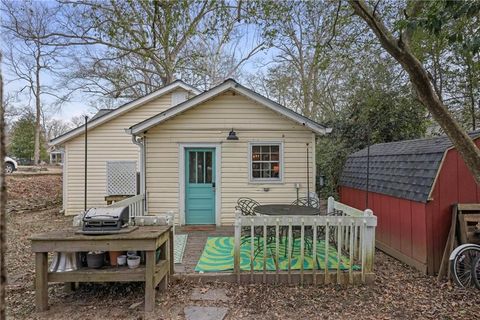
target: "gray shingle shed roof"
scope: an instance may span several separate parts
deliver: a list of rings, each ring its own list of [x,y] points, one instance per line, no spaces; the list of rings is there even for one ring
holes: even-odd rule
[[[453,146],[450,140],[445,136],[431,138],[410,140],[388,143],[374,144],[370,148],[369,191],[419,202],[427,202],[435,179],[446,150]],[[347,159],[340,180],[340,185],[357,189],[366,190],[367,149],[366,148],[352,154]],[[471,138],[476,138],[480,136],[480,130],[470,133]]]

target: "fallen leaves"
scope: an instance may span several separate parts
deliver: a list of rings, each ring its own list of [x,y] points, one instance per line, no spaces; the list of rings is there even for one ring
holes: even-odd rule
[[[434,277],[424,275],[377,250],[375,266],[376,278],[374,285],[344,286],[336,285],[296,287],[284,285],[212,283],[204,284],[178,280],[171,283],[167,292],[158,292],[154,319],[183,319],[183,308],[188,305],[196,305],[225,307],[229,309],[227,319],[360,319],[460,319],[477,319],[480,312],[480,291],[460,289],[447,283],[438,283]],[[141,319],[143,315],[142,308],[144,295],[143,286],[138,283],[98,284],[82,284],[78,291],[66,294],[61,285],[49,285],[50,310],[42,314],[35,313],[33,284],[34,274],[34,261],[28,238],[31,234],[71,226],[71,217],[60,216],[58,206],[50,207],[46,210],[31,210],[33,204],[57,201],[61,195],[61,180],[58,176],[46,178],[38,176],[33,179],[9,181],[10,200],[19,200],[23,209],[11,211],[7,227],[8,234],[7,268],[8,272],[7,303],[9,317],[19,319],[53,318],[70,320],[90,318],[101,319]],[[191,301],[190,297],[194,287],[203,293],[215,288],[225,288],[230,301]]]

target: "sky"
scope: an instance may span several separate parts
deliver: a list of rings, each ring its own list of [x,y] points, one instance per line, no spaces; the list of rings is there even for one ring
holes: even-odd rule
[[[91,102],[99,98],[90,93],[78,91],[74,93],[69,101],[65,102],[59,107],[47,107],[47,114],[48,118],[60,119],[64,121],[69,121],[74,117],[80,116],[86,114],[92,115],[97,111],[91,106]],[[33,111],[34,107],[34,101],[31,97],[28,90],[24,88],[27,83],[22,80],[17,80],[6,61],[2,61],[2,69],[4,73],[5,83],[5,90],[6,96],[10,95],[14,97],[13,104],[20,107],[29,106]],[[246,75],[260,72],[266,61],[272,61],[274,54],[272,48],[258,53],[249,60],[244,63],[241,68],[242,73]],[[240,39],[238,48],[242,48],[238,52],[246,53],[257,44],[258,38],[258,30],[251,26],[245,24],[242,29],[244,36]],[[45,70],[41,75],[42,83],[58,87],[57,79]],[[41,100],[47,105],[51,105],[57,100],[51,96],[43,95]],[[126,100],[120,100],[117,105],[125,104]],[[9,46],[8,41],[3,40],[2,45]],[[242,83],[242,78],[237,80]],[[68,71],[67,69],[63,70],[56,71]]]

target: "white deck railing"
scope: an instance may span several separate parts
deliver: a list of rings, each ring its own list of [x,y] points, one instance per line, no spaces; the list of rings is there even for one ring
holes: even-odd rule
[[[132,219],[132,217],[137,217],[146,215],[145,214],[145,195],[143,194],[138,194],[140,195],[133,196],[117,202],[115,202],[108,206],[109,207],[123,207],[128,206],[129,208],[129,218],[130,219],[129,223]]]
[[[263,282],[272,281],[278,283],[281,277],[292,283],[292,278],[296,277],[301,284],[308,282],[315,284],[320,282],[351,283],[366,282],[372,278],[375,247],[375,228],[377,224],[377,219],[371,210],[362,211],[338,202],[329,197],[327,215],[309,216],[242,216],[240,212],[236,211],[234,249],[234,271],[238,282],[247,275],[252,282],[260,277]],[[300,270],[292,270],[293,232],[300,233]],[[279,266],[280,256],[280,240],[281,230],[286,231],[287,237],[287,244],[286,251],[288,262],[288,270],[280,270]],[[254,271],[256,246],[259,237],[264,239],[262,244],[263,248],[262,253],[263,270]],[[246,270],[241,270],[241,249],[242,241],[249,246],[250,267]],[[275,263],[275,271],[267,271],[268,248]],[[310,254],[313,265],[312,270],[304,270],[305,254]],[[328,264],[333,249],[337,263],[336,270],[329,269]],[[305,238],[311,236],[311,249],[306,252],[305,247]],[[319,257],[317,251],[317,245],[324,245],[324,257]],[[349,260],[348,269],[341,267],[340,261]],[[274,246],[272,250],[273,243],[267,244],[269,235],[271,240],[273,232]],[[242,237],[242,229],[248,233],[249,238]],[[324,268],[320,270],[319,258],[323,260]],[[310,235],[306,236],[307,229]]]

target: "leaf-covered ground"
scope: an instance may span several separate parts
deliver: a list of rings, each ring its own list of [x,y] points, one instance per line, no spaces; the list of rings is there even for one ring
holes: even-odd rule
[[[242,285],[220,283],[204,285],[179,281],[171,283],[167,292],[158,294],[155,314],[147,316],[156,319],[183,319],[183,308],[188,305],[223,306],[229,308],[227,319],[398,319],[478,319],[480,314],[480,291],[459,289],[446,283],[439,284],[434,277],[425,276],[378,251],[376,257],[376,280],[374,285],[349,287],[331,285],[316,287],[297,287],[266,285]],[[140,319],[144,317],[142,310],[143,289],[141,284],[86,284],[74,293],[65,293],[61,285],[49,285],[50,310],[41,314],[35,313],[33,281],[34,275],[34,263],[28,239],[31,234],[70,226],[72,218],[59,215],[58,201],[61,196],[61,176],[39,176],[35,177],[8,177],[10,198],[20,210],[10,211],[8,218],[8,235],[7,268],[8,272],[7,303],[9,317],[13,319]],[[191,301],[190,296],[194,287],[206,291],[213,288],[225,288],[230,301],[207,302]],[[27,210],[30,205],[35,207],[43,203],[43,209]]]

